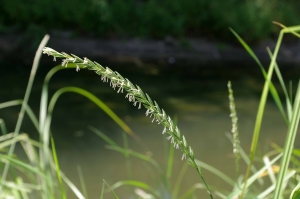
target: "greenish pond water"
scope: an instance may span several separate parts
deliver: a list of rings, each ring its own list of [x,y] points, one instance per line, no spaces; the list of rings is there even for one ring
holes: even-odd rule
[[[231,131],[231,120],[229,116],[227,84],[228,80],[232,81],[237,110],[241,143],[244,149],[248,154],[261,91],[263,86],[263,78],[258,67],[239,63],[227,63],[203,64],[187,66],[176,65],[143,67],[131,66],[127,64],[109,65],[112,69],[117,71],[133,83],[138,85],[172,117],[178,117],[178,126],[193,149],[196,158],[213,166],[233,178],[235,177],[234,157],[232,153],[232,144],[224,134]],[[56,142],[59,160],[61,168],[70,179],[80,188],[80,183],[78,175],[77,166],[81,166],[87,188],[89,198],[99,198],[103,179],[111,185],[116,182],[128,179],[126,167],[126,161],[123,155],[105,148],[106,144],[103,140],[88,129],[88,125],[94,126],[119,144],[123,143],[122,130],[106,115],[91,102],[81,96],[71,93],[63,95],[59,100],[54,111],[51,128]],[[150,118],[145,117],[145,108],[139,110],[125,99],[125,94],[119,94],[108,86],[109,84],[101,82],[101,78],[90,71],[83,71],[77,72],[73,69],[58,72],[50,82],[50,94],[65,86],[77,86],[93,93],[107,104],[143,141],[145,145],[142,147],[129,137],[129,145],[132,150],[146,154],[151,154],[164,170],[167,164],[166,151],[170,145],[162,134],[163,127],[151,122]],[[287,128],[273,100],[269,97],[263,122],[258,153],[260,156],[272,149],[270,145],[271,141],[283,147]],[[30,71],[30,67],[25,68],[12,66],[8,69],[1,65],[2,71],[0,75],[0,103],[10,100],[23,98]],[[133,157],[130,160],[132,168],[132,179],[149,183],[153,188],[161,187],[161,182],[155,182],[155,172],[148,172],[145,162]],[[44,76],[51,67],[41,65],[35,81],[29,103],[37,116],[38,114],[41,88]],[[5,109],[0,109],[0,117],[4,120],[9,131],[13,131],[21,107],[13,107]],[[192,167],[189,166],[180,189],[180,193],[184,193],[194,184],[201,181]],[[230,186],[214,175],[204,170],[204,175],[209,185],[217,188],[231,190]],[[175,150],[174,168],[171,179],[173,188],[183,163],[181,159],[181,151]],[[292,80],[296,86],[299,70],[294,66],[284,66],[283,75],[286,80]],[[21,130],[37,140],[37,133],[28,117],[25,117]],[[116,190],[120,198],[137,198],[127,186]],[[205,191],[196,191],[198,198],[209,198]],[[111,198],[111,193],[106,193],[104,198]],[[241,169],[243,175],[246,167],[242,164]],[[300,142],[296,141],[296,147],[300,147]],[[75,198],[71,193],[69,198]],[[16,153],[21,149],[17,148]]]

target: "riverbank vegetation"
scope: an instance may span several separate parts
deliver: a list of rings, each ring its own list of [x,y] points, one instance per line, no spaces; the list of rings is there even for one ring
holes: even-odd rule
[[[52,115],[56,102],[63,93],[72,92],[82,95],[92,101],[112,118],[124,131],[124,146],[121,146],[97,129],[89,126],[90,130],[98,135],[109,144],[109,149],[119,152],[124,155],[129,162],[131,156],[147,162],[150,174],[158,173],[159,185],[151,185],[130,179],[118,182],[110,186],[104,181],[102,189],[102,195],[105,189],[110,190],[114,197],[118,198],[114,191],[119,187],[127,185],[132,186],[138,198],[196,198],[195,189],[205,189],[208,193],[207,198],[262,198],[271,198],[278,199],[282,197],[293,199],[299,198],[300,183],[299,176],[299,150],[294,148],[294,144],[300,116],[300,83],[295,84],[296,89],[286,86],[276,62],[276,58],[284,35],[288,33],[300,38],[300,26],[286,27],[277,23],[282,29],[279,35],[276,47],[273,52],[268,49],[271,61],[267,72],[250,48],[234,30],[231,31],[254,59],[262,71],[265,81],[257,113],[249,157],[240,145],[238,131],[238,121],[231,83],[228,84],[229,94],[229,103],[232,121],[232,134],[227,135],[233,144],[233,151],[236,161],[236,177],[230,177],[215,168],[196,159],[198,151],[194,151],[185,137],[184,132],[180,132],[176,120],[171,119],[163,109],[147,94],[138,86],[133,84],[119,73],[86,58],[82,59],[72,54],[60,53],[50,48],[44,47],[49,37],[45,36],[37,52],[25,94],[24,99],[0,103],[0,109],[18,105],[22,105],[14,132],[8,135],[4,120],[0,120],[0,129],[3,134],[0,138],[0,149],[5,152],[0,152],[0,159],[2,168],[0,190],[1,197],[7,198],[11,197],[18,198],[67,198],[66,187],[72,190],[79,199],[88,198],[81,170],[79,168],[79,176],[82,182],[81,191],[64,175],[59,166],[59,156],[55,149],[55,143],[51,135],[51,125]],[[146,115],[153,122],[163,126],[162,134],[170,143],[168,166],[165,173],[154,159],[146,155],[132,150],[128,147],[126,135],[130,135],[140,143],[140,138],[136,137],[127,125],[121,120],[99,99],[92,94],[82,89],[75,87],[65,87],[56,91],[48,101],[48,87],[50,79],[57,72],[69,68],[78,70],[87,69],[95,72],[104,83],[108,83],[118,93],[126,93],[126,99],[139,109],[145,108]],[[262,160],[255,161],[257,146],[269,91],[277,106],[287,126],[287,135],[284,147],[278,146],[264,156]],[[39,120],[28,105],[29,98],[42,51],[46,54],[53,56],[54,60],[62,58],[62,64],[52,69],[47,75],[43,85],[40,106]],[[199,182],[179,196],[180,184],[186,168],[184,167],[172,189],[170,185],[170,178],[174,156],[177,148],[182,154],[182,160],[193,167],[199,176]],[[25,114],[28,114],[35,126],[40,138],[39,142],[32,140],[25,134],[20,134],[21,125]],[[232,189],[226,190],[220,189],[202,175],[202,169],[210,171],[229,184]],[[14,152],[16,142],[20,142],[27,156],[27,161],[20,159]],[[284,94],[280,99],[277,89],[272,82],[272,78],[275,74],[279,81]],[[247,167],[246,172],[240,170],[240,158]],[[126,164],[127,169],[130,170],[130,164]]]
[[[42,0],[30,2],[19,0],[2,0],[0,3],[0,32],[14,32],[25,31],[29,34],[48,33],[50,28],[69,32],[71,36],[81,35],[110,38],[120,38],[122,39],[130,37],[155,38],[164,38],[170,36],[179,38],[188,37],[203,37],[216,39],[216,35],[218,40],[234,41],[234,39],[228,30],[228,26],[234,28],[236,32],[244,36],[245,41],[256,41],[275,36],[278,28],[270,25],[272,21],[279,21],[290,26],[297,24],[300,17],[299,10],[300,2],[296,0],[281,1],[277,0],[261,0],[247,1],[231,0],[225,1],[219,0],[215,1],[205,0],[168,0],[164,1],[154,0],[88,0],[83,3],[79,0],[68,0],[60,1]]]

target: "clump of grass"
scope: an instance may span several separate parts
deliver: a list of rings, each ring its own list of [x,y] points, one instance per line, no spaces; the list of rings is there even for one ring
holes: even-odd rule
[[[98,63],[90,60],[86,58],[82,59],[77,56],[72,54],[70,55],[64,52],[60,53],[50,48],[46,47],[43,49],[43,53],[54,57],[54,61],[57,58],[63,58],[62,66],[68,67],[68,63],[73,63],[77,65],[77,70],[82,67],[90,70],[95,71],[96,74],[101,76],[101,80],[104,82],[110,83],[110,85],[114,90],[117,89],[117,93],[123,93],[125,89],[126,93],[127,91],[126,98],[131,102],[140,109],[142,105],[147,109],[145,115],[152,118],[152,122],[155,122],[164,126],[162,134],[168,134],[166,139],[171,141],[175,148],[181,150],[183,154],[182,156],[182,160],[189,158],[189,164],[194,167],[205,185],[206,189],[209,194],[210,198],[213,198],[212,194],[203,176],[201,169],[195,160],[194,153],[191,147],[187,142],[185,136],[181,134],[179,129],[174,123],[164,110],[160,108],[156,101],[152,101],[152,100],[148,94],[143,92],[139,86],[135,86],[127,79],[121,76],[118,72],[114,71],[107,67],[105,68]]]

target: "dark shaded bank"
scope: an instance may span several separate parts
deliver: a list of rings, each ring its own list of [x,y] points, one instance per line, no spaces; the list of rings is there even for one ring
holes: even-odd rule
[[[235,62],[252,61],[252,59],[241,45],[234,45],[227,43],[222,43],[201,38],[190,38],[183,41],[177,40],[170,37],[163,40],[144,40],[136,38],[125,40],[105,40],[83,37],[72,38],[65,35],[55,35],[51,37],[47,46],[56,50],[74,54],[96,60],[103,59],[113,62],[132,63],[138,66],[143,66],[147,63],[158,62],[157,64],[171,64],[180,63],[191,64],[207,62]],[[0,36],[0,59],[9,62],[22,62],[25,64],[30,65],[34,55],[35,50],[35,46],[39,41],[32,39],[28,39],[23,35],[14,35],[9,34]],[[300,63],[300,40],[299,41],[282,43],[278,58],[278,62],[288,64],[295,64]],[[269,57],[266,52],[266,46],[274,49],[276,42],[271,40],[267,40],[251,47],[262,62],[269,62]]]

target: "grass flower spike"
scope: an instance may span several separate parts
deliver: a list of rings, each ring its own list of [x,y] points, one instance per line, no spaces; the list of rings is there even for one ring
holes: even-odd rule
[[[188,158],[189,164],[195,168],[203,181],[209,194],[211,199],[214,199],[209,188],[205,181],[200,168],[196,162],[194,157],[194,153],[192,149],[188,144],[184,136],[180,132],[178,128],[173,122],[171,118],[167,115],[163,109],[161,109],[157,103],[151,99],[147,93],[144,93],[140,87],[132,84],[129,80],[121,76],[118,72],[114,71],[107,67],[105,68],[98,63],[97,62],[93,62],[86,58],[82,59],[72,54],[71,55],[64,53],[65,52],[60,53],[50,48],[46,47],[43,49],[43,53],[54,57],[54,61],[57,58],[63,58],[62,65],[63,66],[67,67],[68,63],[73,63],[77,65],[76,72],[81,68],[86,68],[93,71],[97,74],[101,76],[101,80],[104,82],[110,82],[110,86],[115,90],[117,89],[117,93],[123,93],[125,89],[127,93],[125,97],[131,102],[140,109],[142,105],[147,109],[145,113],[147,117],[152,118],[152,122],[155,122],[164,126],[162,134],[168,134],[167,139],[173,144],[176,149],[180,149],[183,152],[182,159]]]

